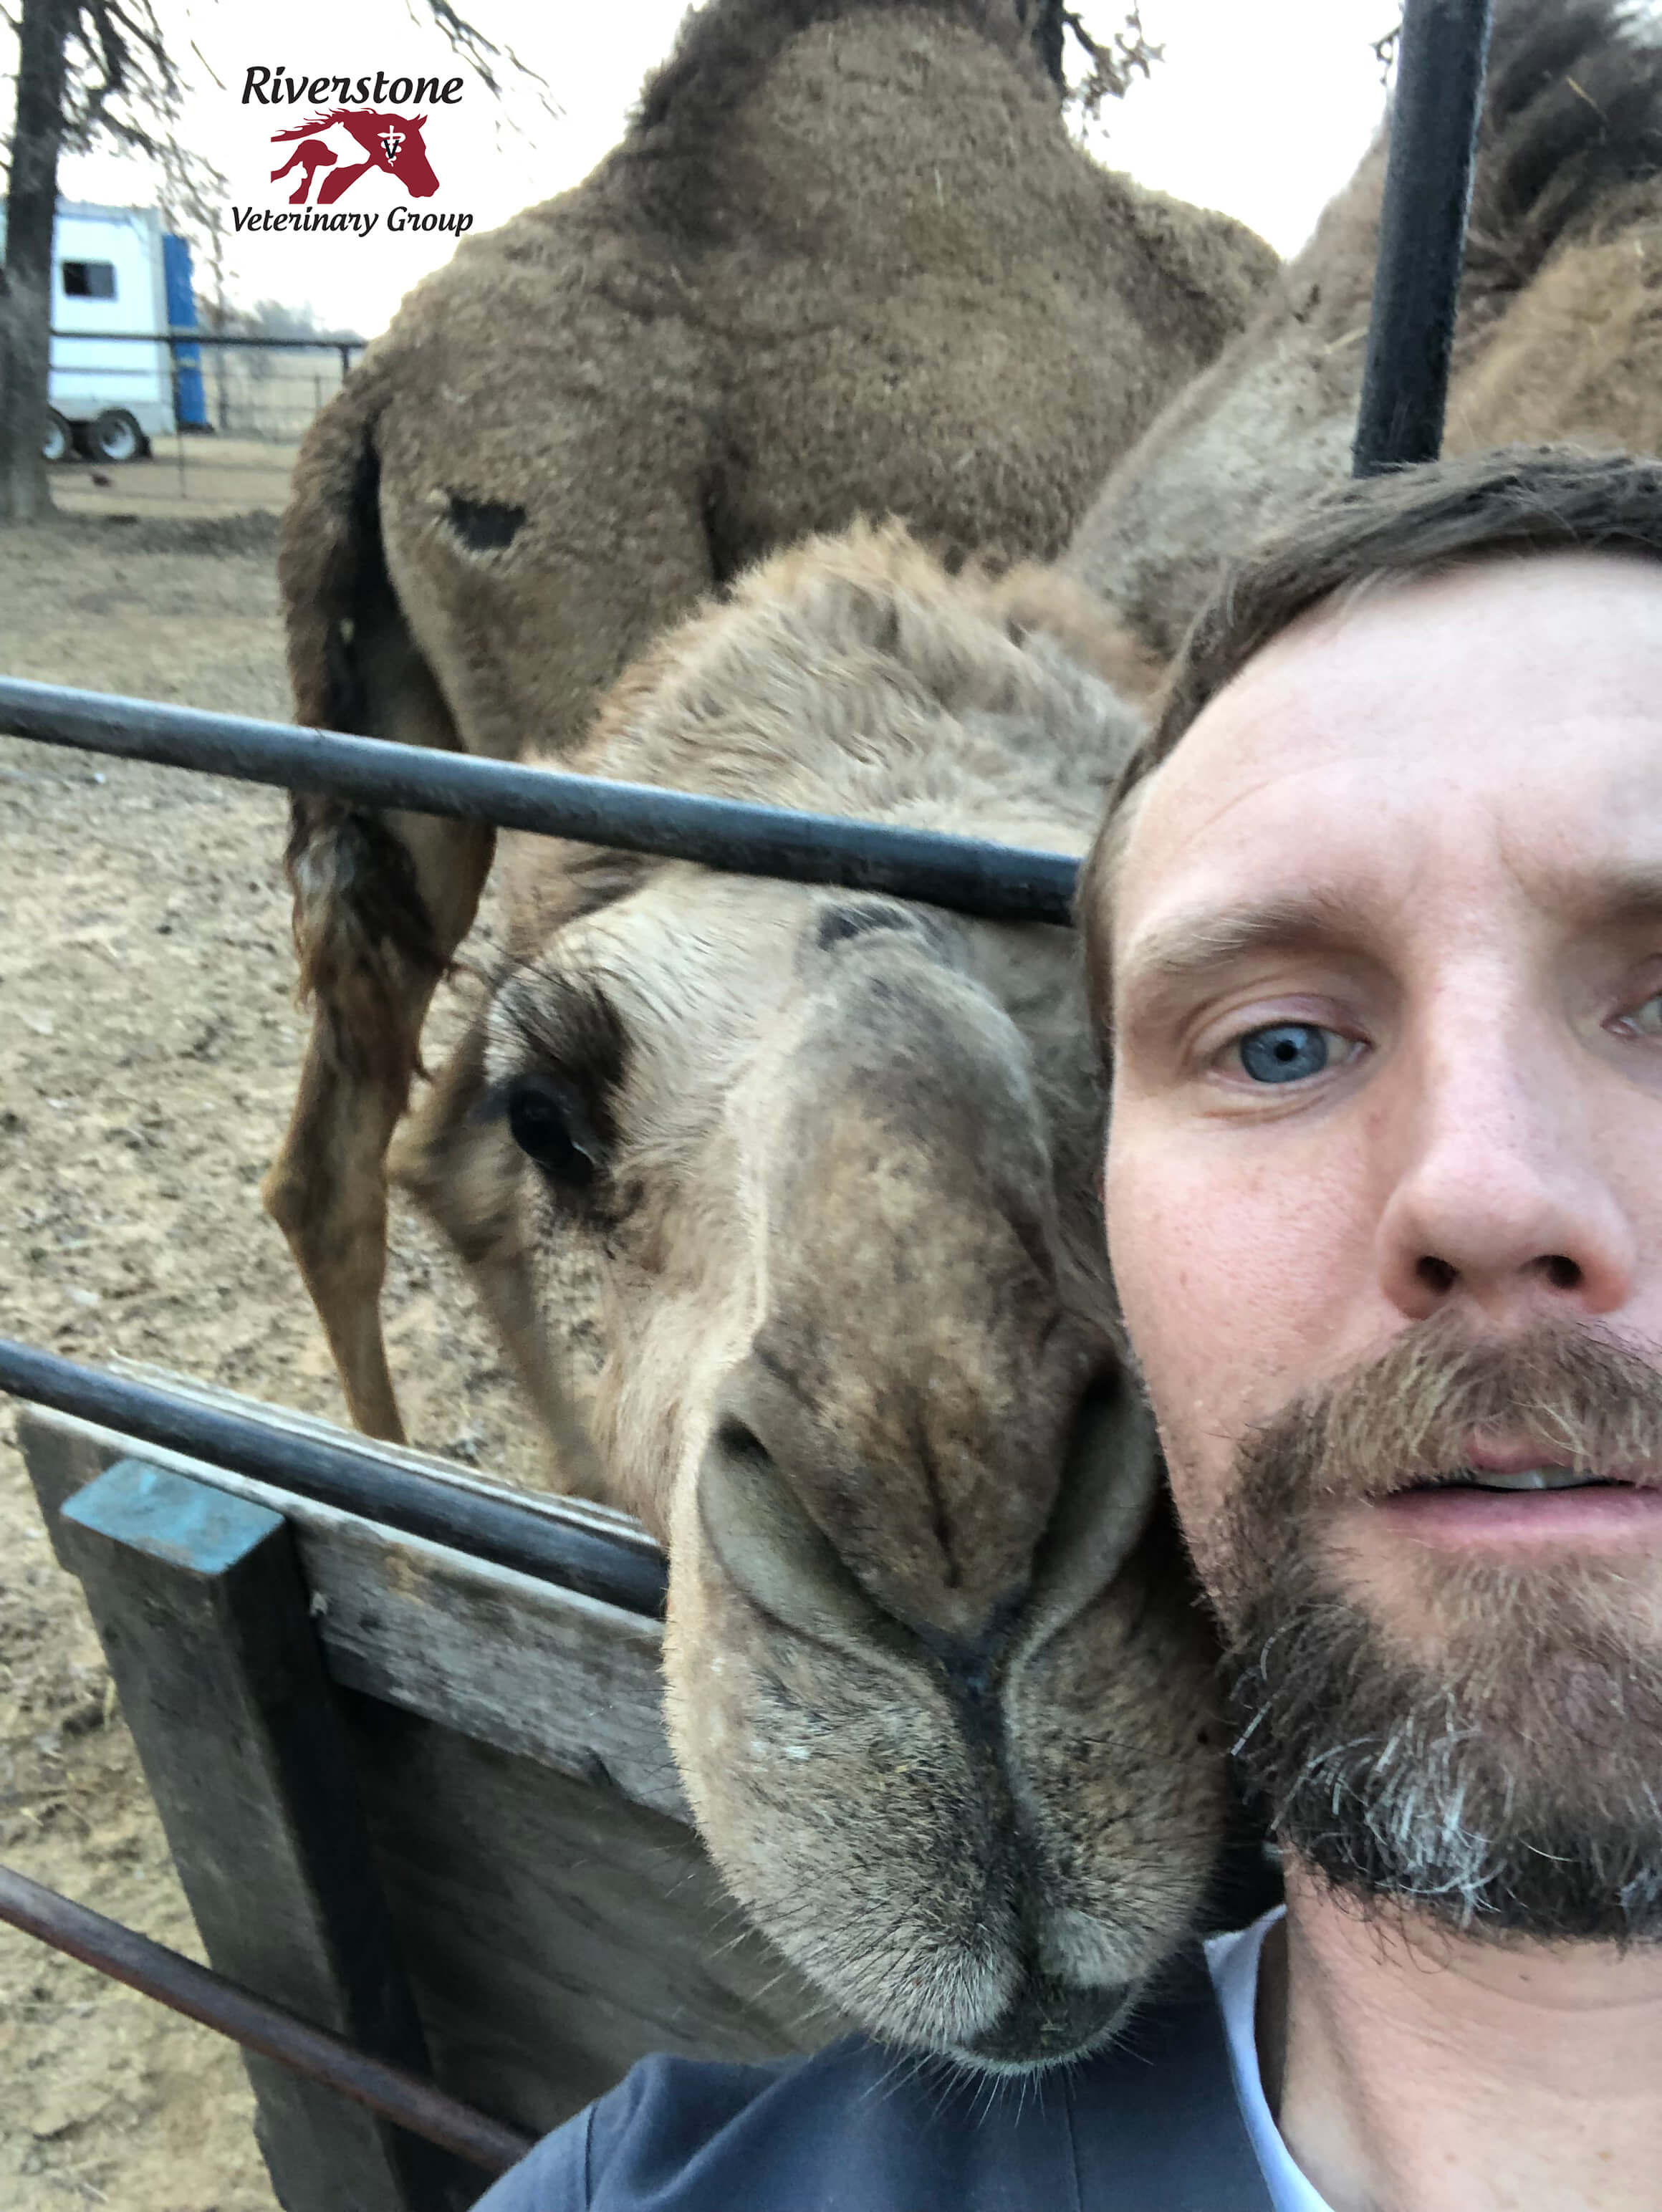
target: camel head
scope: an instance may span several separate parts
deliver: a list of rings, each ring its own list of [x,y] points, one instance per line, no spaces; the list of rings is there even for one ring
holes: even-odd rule
[[[590,1248],[604,1288],[598,1441],[615,1493],[664,1538],[672,1565],[666,1665],[671,1737],[703,1832],[732,1889],[774,1940],[847,2011],[882,2036],[998,2069],[1073,2055],[1108,2034],[1192,1922],[1221,1844],[1224,1787],[1207,1638],[1164,1508],[1151,1425],[1122,1363],[1095,1201],[1099,1104],[1072,933],[983,922],[874,895],[740,878],[545,844],[516,855],[516,955],[476,1028],[466,1080],[423,1109],[405,1164],[465,1194],[477,1238],[513,1243],[545,1272],[574,1238]],[[1117,646],[1101,614],[1044,577],[951,579],[900,532],[864,532],[777,558],[669,637],[617,689],[579,765],[593,771],[1078,850],[1135,719],[1106,680]]]

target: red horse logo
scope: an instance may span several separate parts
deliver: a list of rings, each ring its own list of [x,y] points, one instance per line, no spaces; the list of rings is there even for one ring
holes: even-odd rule
[[[304,169],[289,204],[303,204],[318,169],[332,168],[316,194],[316,205],[332,204],[371,169],[380,168],[399,179],[411,198],[430,198],[440,184],[429,161],[422,135],[426,115],[411,117],[367,109],[340,108],[271,136],[273,143],[301,141],[288,161],[271,176],[277,182],[300,164]],[[345,128],[367,156],[362,162],[336,168],[337,155],[317,134],[338,125]]]

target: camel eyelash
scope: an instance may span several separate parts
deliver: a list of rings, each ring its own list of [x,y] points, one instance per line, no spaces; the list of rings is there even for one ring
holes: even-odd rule
[[[532,969],[522,971],[499,995],[498,1005],[510,1028],[526,1049],[527,1066],[543,1068],[574,1085],[598,1121],[611,1121],[610,1103],[623,1085],[628,1062],[628,1035],[612,1002],[598,983],[553,971]]]

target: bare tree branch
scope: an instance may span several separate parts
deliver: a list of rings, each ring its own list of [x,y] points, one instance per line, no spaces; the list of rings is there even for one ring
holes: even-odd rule
[[[98,139],[155,158],[163,137],[151,124],[174,125],[179,115],[183,87],[167,50],[164,35],[149,0],[82,0],[70,43],[70,88],[66,102],[64,143],[67,149],[85,150]]]
[[[425,0],[426,9],[459,58],[474,70],[492,96],[500,102],[506,94],[496,65],[502,63],[515,76],[538,88],[539,107],[556,118],[563,113],[545,79],[522,60],[512,46],[496,43],[453,6],[450,0]],[[421,21],[415,0],[406,0],[406,9],[413,21]]]
[[[1080,83],[1068,88],[1068,100],[1087,119],[1097,121],[1105,99],[1123,99],[1138,76],[1148,80],[1154,65],[1164,58],[1164,46],[1150,44],[1146,36],[1139,4],[1131,5],[1123,21],[1105,43],[1096,40],[1076,11],[1062,6],[1060,21],[1083,52],[1088,64],[1087,73]]]

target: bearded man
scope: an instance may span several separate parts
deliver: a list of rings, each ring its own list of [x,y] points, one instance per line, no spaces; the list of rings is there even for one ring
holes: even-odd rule
[[[479,2212],[1488,2212],[1662,2209],[1662,464],[1537,450],[1415,469],[1336,493],[1229,575],[1179,655],[1158,721],[1122,776],[1081,884],[1080,918],[1110,1101],[1105,1189],[1109,1249],[1132,1352],[1158,1425],[1182,1529],[1221,1631],[1239,1767],[1281,1848],[1287,1906],[1206,1946],[1209,1975],[1154,2004],[1134,2039],[1008,2094],[904,2068],[858,2038],[781,2069],[649,2061],[499,2184]]]
[[[1287,1911],[1209,1947],[1241,2105],[1276,2212],[1545,2212],[1662,2206],[1662,465],[1544,453],[1488,456],[1353,488],[1246,564],[1189,640],[1160,722],[1123,778],[1082,889],[1093,1007],[1112,1066],[1105,1205],[1114,1274],[1192,1556],[1224,1633],[1239,1761],[1282,1848]]]

